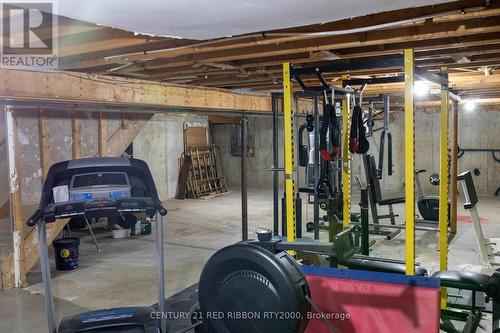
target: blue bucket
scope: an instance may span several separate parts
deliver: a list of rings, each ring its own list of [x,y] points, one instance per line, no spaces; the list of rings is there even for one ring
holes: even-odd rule
[[[52,242],[55,252],[55,261],[57,270],[64,271],[77,269],[79,266],[79,250],[80,240],[77,238],[64,238],[56,240]]]

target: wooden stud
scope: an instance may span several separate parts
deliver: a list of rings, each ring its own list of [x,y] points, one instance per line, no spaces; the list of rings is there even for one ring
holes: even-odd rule
[[[13,236],[13,275],[14,279],[13,283],[14,287],[19,288],[23,287],[26,283],[26,272],[24,250],[24,233],[25,223],[22,212],[22,194],[20,181],[19,156],[17,151],[18,145],[17,119],[12,110],[6,108],[7,149],[8,155],[10,190],[11,216]]]
[[[107,122],[105,116],[103,112],[99,113],[98,126],[98,153],[100,157],[103,157],[108,156],[107,141]]]
[[[74,159],[78,159],[82,157],[81,148],[82,137],[81,136],[81,116],[80,112],[73,112],[71,120],[72,128],[72,158]]]
[[[129,127],[129,119],[127,114],[125,113],[121,113],[121,120],[120,125],[121,129],[128,129]]]
[[[43,178],[42,176],[42,185],[45,180],[49,169],[52,163],[51,157],[50,140],[50,132],[48,116],[46,110],[41,109],[39,113],[39,139],[40,155],[40,159]]]

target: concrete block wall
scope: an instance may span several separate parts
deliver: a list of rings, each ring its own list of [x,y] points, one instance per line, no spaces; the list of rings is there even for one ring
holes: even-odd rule
[[[428,178],[431,173],[439,172],[440,113],[435,109],[428,109],[418,108],[415,113],[415,167],[421,169],[427,169],[428,173],[421,175],[421,182],[427,195],[437,195],[439,189],[428,182]],[[500,136],[497,131],[500,126],[500,106],[483,105],[472,112],[467,112],[460,106],[459,113],[459,146],[465,148],[500,148]],[[268,188],[272,187],[272,175],[269,169],[272,164],[272,117],[255,117],[255,156],[248,159],[249,166],[248,177],[249,184]],[[390,124],[393,141],[393,176],[387,176],[387,154],[385,158],[384,176],[382,180],[382,188],[384,192],[403,193],[405,184],[404,167],[404,115],[401,111],[394,113],[394,117]],[[479,169],[480,175],[474,178],[478,194],[483,195],[493,195],[495,191],[500,185],[500,163],[495,162],[489,153],[466,153],[459,161],[459,171]],[[213,128],[214,143],[221,148],[224,170],[229,183],[237,186],[240,182],[240,157],[230,156],[230,141],[231,125],[218,125]],[[352,170],[352,175],[359,175],[364,181],[364,170],[362,166],[362,159],[360,155],[353,155]],[[375,133],[373,138],[369,138],[370,146],[369,152],[375,155],[378,163],[378,158],[380,131]],[[280,150],[284,146],[281,118],[279,123]],[[299,168],[300,182],[303,183],[304,173],[303,168]],[[280,166],[283,166],[283,150],[280,154]],[[357,190],[357,184],[353,181],[353,191]],[[383,122],[377,121],[375,127],[380,127]]]
[[[249,117],[249,124],[251,124],[255,133],[255,147],[254,156],[248,157],[248,185],[253,186],[265,187],[272,188],[273,176],[270,170],[273,164],[272,138],[272,118],[268,116],[261,116],[259,117]],[[231,156],[231,129],[234,125],[225,124],[213,126],[212,131],[213,142],[220,148],[221,154],[221,158],[225,176],[229,185],[239,186],[241,177],[241,158],[238,156]],[[278,123],[279,135],[279,167],[284,167],[283,140],[284,140],[283,127],[283,120],[280,116]],[[305,121],[302,117],[295,120],[294,132],[298,134],[298,127]],[[304,169],[300,167],[299,178],[299,186],[303,186],[304,182]],[[284,185],[284,173],[280,173],[280,184]],[[298,147],[298,140],[296,137],[295,147]]]

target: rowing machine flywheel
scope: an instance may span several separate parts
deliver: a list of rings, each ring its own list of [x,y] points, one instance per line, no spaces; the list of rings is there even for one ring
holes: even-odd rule
[[[303,332],[308,324],[307,313],[310,309],[310,305],[306,298],[310,293],[305,276],[297,262],[287,253],[282,251],[275,254],[257,245],[242,242],[224,248],[215,253],[206,264],[201,275],[199,285],[199,302],[204,324],[210,331],[221,333],[250,333]]]

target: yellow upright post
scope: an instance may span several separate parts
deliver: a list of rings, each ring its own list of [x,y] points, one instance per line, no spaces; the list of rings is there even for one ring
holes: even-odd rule
[[[344,229],[348,228],[350,224],[351,186],[351,154],[349,150],[350,130],[351,115],[350,112],[351,108],[350,103],[350,95],[344,95],[342,102],[342,181],[343,203],[343,225]],[[349,78],[345,75],[342,78],[343,82]]]
[[[414,160],[415,156],[414,151],[414,102],[413,98],[414,76],[414,54],[413,49],[405,49],[404,54],[405,86],[405,126],[404,131],[405,139],[405,185],[406,209],[405,213],[406,227],[406,275],[414,275],[415,271],[415,206],[414,189],[415,185],[414,180]]]
[[[293,92],[290,74],[290,63],[283,63],[283,91],[284,101],[283,105],[284,109],[283,113],[284,119],[284,150],[285,172],[285,186],[286,208],[286,228],[287,240],[291,242],[295,241],[296,227],[295,191],[293,176],[294,156],[293,112],[292,105]]]
[[[439,230],[440,270],[442,271],[447,270],[448,262],[448,125],[449,99],[448,82],[445,84],[441,84],[441,93],[440,91],[441,100],[440,147],[440,166],[439,201]],[[447,303],[447,293],[445,288],[443,288],[441,294],[441,307],[446,309]],[[443,67],[440,71],[448,78],[448,67]]]

